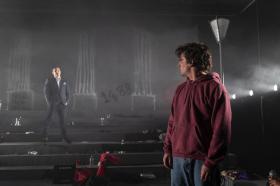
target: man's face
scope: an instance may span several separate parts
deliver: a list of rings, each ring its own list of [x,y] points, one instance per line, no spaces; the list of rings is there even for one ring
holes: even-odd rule
[[[60,78],[61,76],[61,71],[59,67],[56,67],[55,69],[54,67],[52,73],[55,78]]]
[[[187,59],[185,57],[183,53],[182,53],[178,59],[178,68],[179,66],[180,75],[185,77],[190,73],[191,65],[192,64],[187,63]]]

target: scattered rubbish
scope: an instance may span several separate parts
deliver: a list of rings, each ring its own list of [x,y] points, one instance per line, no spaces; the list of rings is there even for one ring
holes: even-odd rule
[[[162,133],[163,132],[162,129],[156,129],[157,134],[158,133]]]
[[[109,112],[107,115],[106,113],[106,118],[109,119],[111,118],[111,114]]]
[[[15,123],[10,124],[13,126],[16,126],[17,127],[22,125],[22,117],[20,116],[15,118]]]
[[[145,130],[143,130],[142,133],[144,134],[148,134],[149,132],[149,130],[147,129]]]
[[[94,155],[91,155],[89,159],[89,166],[93,166],[94,164]]]
[[[107,162],[107,161],[115,165],[119,164],[120,163],[120,159],[119,157],[112,154],[108,151],[105,152],[100,155],[99,163],[98,161],[98,167],[96,175],[96,177],[100,177],[105,176],[105,169]]]
[[[163,141],[165,138],[166,133],[162,133],[158,136],[159,140]]]
[[[125,154],[125,151],[121,151],[123,150],[119,151],[118,150],[118,154]]]
[[[151,173],[141,173],[140,176],[141,178],[150,179],[155,179],[156,178],[155,174]]]
[[[28,151],[28,155],[37,155],[39,153],[36,151]]]
[[[104,119],[104,117],[100,117],[100,126],[104,126],[105,117]]]

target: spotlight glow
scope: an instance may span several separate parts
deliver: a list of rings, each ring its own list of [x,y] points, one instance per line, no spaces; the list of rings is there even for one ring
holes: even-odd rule
[[[251,96],[255,95],[254,94],[253,90],[249,90],[249,95]]]
[[[274,92],[275,91],[278,91],[278,85],[276,83],[273,87]]]
[[[236,94],[232,94],[231,97],[231,98],[235,100],[236,98]]]

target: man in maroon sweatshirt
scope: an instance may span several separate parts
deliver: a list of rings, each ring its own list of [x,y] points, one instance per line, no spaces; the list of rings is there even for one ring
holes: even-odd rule
[[[210,186],[219,185],[219,171],[217,165],[225,157],[231,134],[231,109],[229,96],[217,73],[210,73],[212,65],[211,59],[211,55],[206,45],[199,43],[189,43],[176,48],[176,54],[180,60],[178,64],[180,73],[187,80],[179,85],[176,90],[173,100],[164,144],[164,153],[163,160],[164,166],[171,169],[171,186]]]

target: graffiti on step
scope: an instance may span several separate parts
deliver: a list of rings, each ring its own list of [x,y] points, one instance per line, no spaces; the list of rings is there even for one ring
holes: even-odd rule
[[[108,91],[102,91],[100,95],[104,103],[117,102],[118,102],[119,98],[122,97],[126,96],[130,96],[132,93],[131,87],[129,83],[124,83],[119,85],[113,89],[109,89]]]

